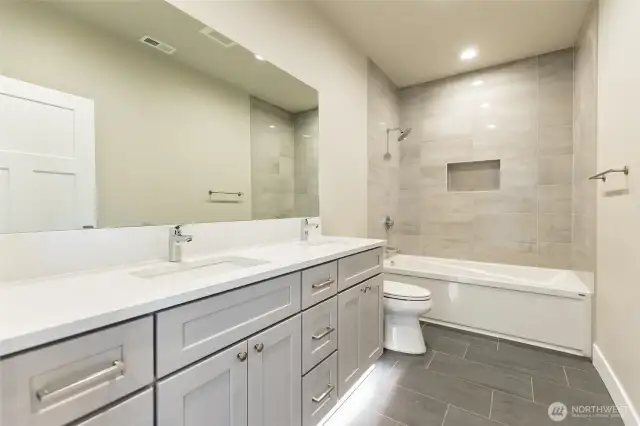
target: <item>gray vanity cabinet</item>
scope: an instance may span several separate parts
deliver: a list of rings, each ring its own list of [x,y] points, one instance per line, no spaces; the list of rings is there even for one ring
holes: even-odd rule
[[[248,377],[248,350],[247,341],[243,341],[185,370],[158,383],[157,388],[157,426],[210,426],[214,424],[218,426],[247,426]]]
[[[361,356],[360,363],[363,370],[367,369],[376,362],[383,352],[383,320],[384,316],[383,297],[383,276],[379,275],[366,281],[366,291],[361,294],[360,315],[360,324],[363,324],[359,334],[360,356]]]
[[[154,394],[152,389],[148,389],[142,393],[131,398],[84,421],[76,426],[154,426]]]
[[[338,391],[341,398],[369,367],[378,359],[382,352],[382,328],[383,322],[382,275],[377,275],[343,292],[338,295]]]
[[[299,426],[301,422],[302,357],[301,352],[301,314],[292,318],[265,331],[249,339],[248,379],[249,395],[248,408],[249,426]]]
[[[366,284],[365,282],[339,294],[338,299],[338,379],[339,377],[338,390],[339,396],[342,397],[351,387],[361,375],[360,367],[361,363],[359,336],[361,327],[360,320],[361,304],[363,301],[363,295]]]

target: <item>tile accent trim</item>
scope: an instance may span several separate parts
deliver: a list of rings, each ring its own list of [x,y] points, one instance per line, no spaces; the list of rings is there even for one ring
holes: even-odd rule
[[[620,414],[626,426],[640,426],[640,417],[637,410],[615,372],[606,359],[596,342],[593,346],[593,363],[605,384],[616,406],[625,406],[629,409],[622,410]]]

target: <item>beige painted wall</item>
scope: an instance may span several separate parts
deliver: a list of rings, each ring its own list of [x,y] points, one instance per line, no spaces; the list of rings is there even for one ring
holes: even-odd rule
[[[575,49],[574,72],[575,76],[574,87],[574,168],[573,191],[573,219],[574,241],[572,248],[572,267],[592,290],[594,289],[594,275],[596,263],[596,223],[597,185],[587,178],[597,173],[597,145],[597,78],[598,56],[597,48],[598,28],[597,2],[594,2],[582,29]]]
[[[612,175],[606,183],[594,182],[597,187],[597,203],[596,332],[596,343],[636,409],[640,409],[640,370],[638,363],[640,356],[640,311],[637,304],[640,299],[640,263],[638,259],[640,247],[640,123],[637,104],[640,93],[640,58],[637,54],[637,42],[640,37],[640,2],[635,0],[602,0],[600,4],[599,17],[598,58],[597,169],[601,171],[628,165],[630,169],[630,176]]]
[[[399,183],[400,145],[397,141],[399,133],[395,132],[389,135],[389,156],[385,157],[387,150],[387,128],[392,129],[399,126],[400,114],[397,88],[393,83],[375,63],[368,61],[368,165],[369,169],[368,180],[368,236],[372,238],[381,238],[389,240],[394,236],[393,232],[386,232],[382,222],[387,215],[393,218],[397,217]],[[391,244],[397,244],[397,241],[391,240]]]
[[[162,54],[132,42],[120,40],[51,10],[42,2],[3,3],[0,12],[0,31],[1,73],[13,78],[93,99],[96,107],[96,146],[99,225],[104,227],[191,222],[207,222],[251,219],[250,111],[248,94],[177,64]],[[210,188],[223,191],[241,191],[246,194],[243,203],[210,203],[207,192]]]
[[[320,214],[323,221],[323,232],[330,235],[367,236],[367,124],[366,57],[356,49],[319,14],[311,3],[303,1],[204,1],[168,0],[189,14],[233,39],[319,91],[320,128],[319,169]]]

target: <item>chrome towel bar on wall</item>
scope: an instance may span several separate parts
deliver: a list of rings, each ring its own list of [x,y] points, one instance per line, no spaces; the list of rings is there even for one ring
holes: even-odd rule
[[[630,167],[626,166],[624,168],[620,169],[610,169],[590,177],[589,180],[601,180],[606,183],[606,177],[608,174],[615,173],[623,173],[626,175],[630,174],[629,173],[629,168]]]
[[[244,195],[244,193],[240,192],[233,192],[215,191],[209,190],[209,196],[211,196],[215,194],[231,195],[235,195],[239,197],[240,197]]]

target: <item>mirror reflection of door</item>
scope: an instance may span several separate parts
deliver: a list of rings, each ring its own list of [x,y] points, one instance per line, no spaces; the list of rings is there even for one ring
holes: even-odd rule
[[[91,100],[16,80],[0,76],[0,232],[28,232],[96,227],[95,193],[96,189],[94,154],[94,106]]]

